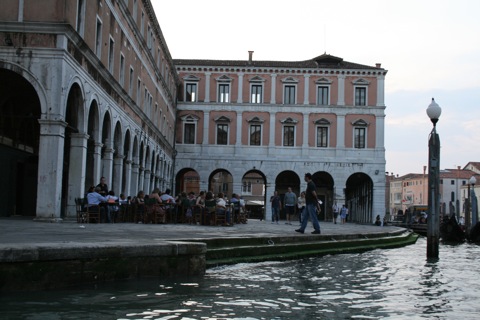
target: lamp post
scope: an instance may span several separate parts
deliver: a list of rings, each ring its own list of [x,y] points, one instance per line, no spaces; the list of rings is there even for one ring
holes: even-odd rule
[[[429,137],[429,154],[428,189],[428,218],[427,241],[427,257],[432,258],[438,258],[439,254],[439,209],[440,203],[439,180],[440,156],[440,140],[436,130],[436,124],[441,114],[441,108],[433,99],[426,111],[430,119],[433,124],[433,128]]]

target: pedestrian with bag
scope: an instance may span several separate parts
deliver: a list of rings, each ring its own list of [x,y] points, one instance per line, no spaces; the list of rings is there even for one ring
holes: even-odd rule
[[[320,227],[317,215],[317,210],[320,206],[318,198],[316,192],[316,187],[312,179],[312,175],[310,173],[306,173],[304,178],[307,183],[307,188],[305,192],[306,205],[302,219],[301,227],[294,231],[304,234],[309,219],[311,220],[314,228],[313,234],[321,234]]]

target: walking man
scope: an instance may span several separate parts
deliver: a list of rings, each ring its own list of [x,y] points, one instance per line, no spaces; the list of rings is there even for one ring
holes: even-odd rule
[[[296,197],[295,193],[292,192],[292,188],[290,187],[289,187],[287,192],[284,197],[284,205],[286,213],[286,224],[291,225],[291,217],[293,217],[295,212]]]
[[[305,208],[300,229],[296,229],[295,231],[303,234],[308,223],[309,218],[311,219],[314,229],[313,234],[320,234],[320,227],[317,216],[316,209],[318,204],[318,200],[316,192],[316,187],[312,179],[312,175],[309,173],[305,173],[305,180],[307,183],[307,188],[305,193],[306,201],[306,208]]]

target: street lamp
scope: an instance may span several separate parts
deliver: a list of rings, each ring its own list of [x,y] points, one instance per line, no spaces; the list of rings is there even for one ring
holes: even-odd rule
[[[429,137],[429,161],[428,184],[428,218],[427,241],[427,257],[432,258],[438,258],[439,254],[439,209],[440,205],[439,184],[440,152],[440,140],[436,130],[436,125],[441,114],[441,108],[433,99],[426,111],[428,116],[433,124],[433,128]]]

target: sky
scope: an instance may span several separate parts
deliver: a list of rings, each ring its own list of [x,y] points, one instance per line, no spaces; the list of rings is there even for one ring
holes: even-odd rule
[[[385,126],[386,172],[401,176],[410,173],[423,173],[423,166],[428,165],[428,137],[433,127],[425,111],[433,97],[443,110],[436,128],[441,140],[440,169],[462,168],[469,162],[480,162],[480,0],[334,0],[298,0],[294,1],[276,0],[183,0],[179,1],[151,0],[172,58],[181,59],[248,60],[248,51],[254,51],[253,60],[298,61],[308,60],[325,53],[342,58],[346,61],[372,66],[378,63],[387,70],[385,90],[386,115]]]

